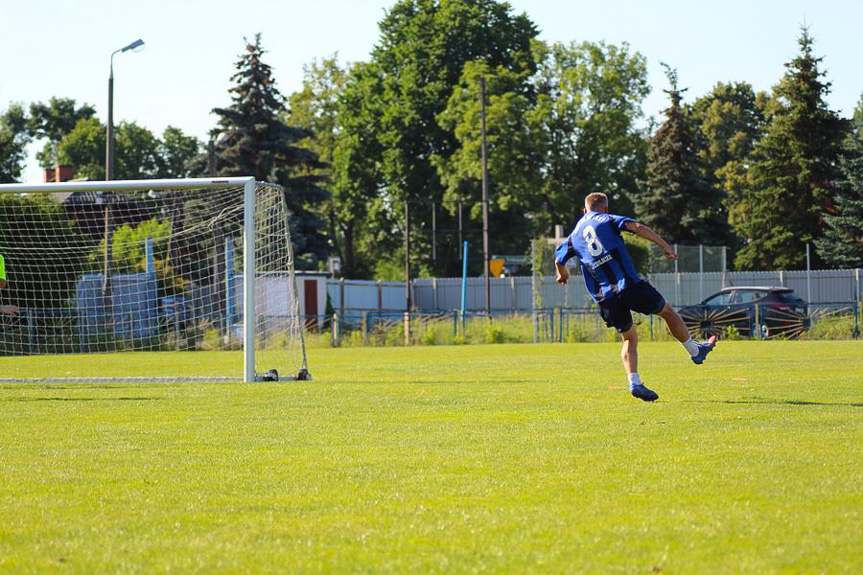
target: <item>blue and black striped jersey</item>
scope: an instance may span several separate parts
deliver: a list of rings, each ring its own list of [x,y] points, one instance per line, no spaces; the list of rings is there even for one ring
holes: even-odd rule
[[[621,216],[590,211],[580,219],[566,240],[556,248],[556,261],[561,264],[578,255],[588,292],[595,301],[599,302],[642,281],[637,273],[621,236],[626,224],[635,220]]]

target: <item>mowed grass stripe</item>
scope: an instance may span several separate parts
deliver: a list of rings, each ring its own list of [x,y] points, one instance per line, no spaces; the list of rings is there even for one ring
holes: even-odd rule
[[[859,571],[863,564],[863,345],[859,342],[723,342],[702,368],[692,365],[678,344],[642,343],[641,376],[662,395],[655,405],[629,398],[619,362],[619,346],[610,344],[530,345],[312,350],[310,360],[315,381],[268,384],[2,384],[0,388],[0,569],[12,571],[57,567],[80,571],[441,571],[727,571]],[[144,375],[154,360],[145,353],[124,356],[129,375]],[[227,359],[211,353],[185,353],[176,359],[211,366]],[[83,366],[95,376],[110,376],[95,365]],[[16,363],[15,358],[1,358],[0,368]],[[38,358],[27,358],[37,374]]]

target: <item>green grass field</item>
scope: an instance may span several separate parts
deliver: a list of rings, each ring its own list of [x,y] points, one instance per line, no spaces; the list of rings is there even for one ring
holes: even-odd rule
[[[723,342],[702,368],[692,365],[676,343],[642,343],[641,375],[662,397],[655,405],[628,397],[615,344],[449,346],[398,348],[314,349],[309,354],[315,382],[260,384],[2,384],[0,397],[0,571],[115,572],[632,572],[862,572],[863,558],[863,342]],[[1,358],[3,373],[39,372],[40,358]],[[233,356],[199,351],[181,356],[207,370]],[[145,374],[155,358],[143,353],[126,359],[128,375]],[[93,362],[90,375],[104,375]]]

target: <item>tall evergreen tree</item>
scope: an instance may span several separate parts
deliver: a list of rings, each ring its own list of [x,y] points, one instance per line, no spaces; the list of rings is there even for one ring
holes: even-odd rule
[[[634,195],[635,210],[640,220],[671,242],[689,244],[714,244],[724,239],[725,218],[721,206],[721,197],[716,187],[710,185],[706,178],[697,129],[681,103],[684,90],[679,89],[677,72],[665,65],[671,89],[666,91],[671,99],[671,106],[663,112],[667,118],[650,142],[648,153],[647,177],[642,190]]]
[[[804,27],[798,41],[800,51],[792,61],[786,64],[787,72],[773,90],[773,97],[767,107],[768,128],[764,137],[756,146],[751,157],[741,214],[735,228],[744,239],[744,246],[738,253],[734,264],[740,269],[802,269],[806,259],[806,244],[822,237],[824,228],[822,216],[825,210],[832,210],[832,198],[836,196],[837,162],[845,128],[843,120],[826,106],[825,96],[829,93],[830,83],[824,81],[819,66],[823,59],[813,56],[813,39]],[[814,265],[822,264],[817,257]]]
[[[824,219],[827,226],[824,237],[816,242],[818,254],[829,264],[837,267],[858,268],[863,267],[863,98],[862,96],[853,116],[850,134],[845,139],[839,165],[841,176],[832,212],[825,214]]]
[[[285,124],[279,117],[286,111],[284,98],[277,88],[270,66],[263,61],[264,50],[258,33],[253,42],[247,42],[246,50],[236,65],[237,72],[230,79],[236,84],[230,89],[232,104],[226,108],[217,108],[212,111],[219,116],[217,132],[222,132],[225,137],[217,152],[220,175],[237,176],[250,175],[261,181],[267,181],[281,185],[285,190],[286,203],[290,212],[290,224],[297,265],[304,268],[316,268],[329,254],[325,224],[315,212],[316,207],[328,196],[319,185],[319,177],[312,173],[320,161],[315,153],[298,144],[310,134],[305,130]]]

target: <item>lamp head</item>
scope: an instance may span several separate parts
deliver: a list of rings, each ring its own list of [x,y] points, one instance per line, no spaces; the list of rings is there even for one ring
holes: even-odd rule
[[[134,52],[139,52],[143,50],[145,45],[144,41],[142,39],[138,39],[132,43],[123,48],[122,48],[121,52],[125,52],[131,50]]]

